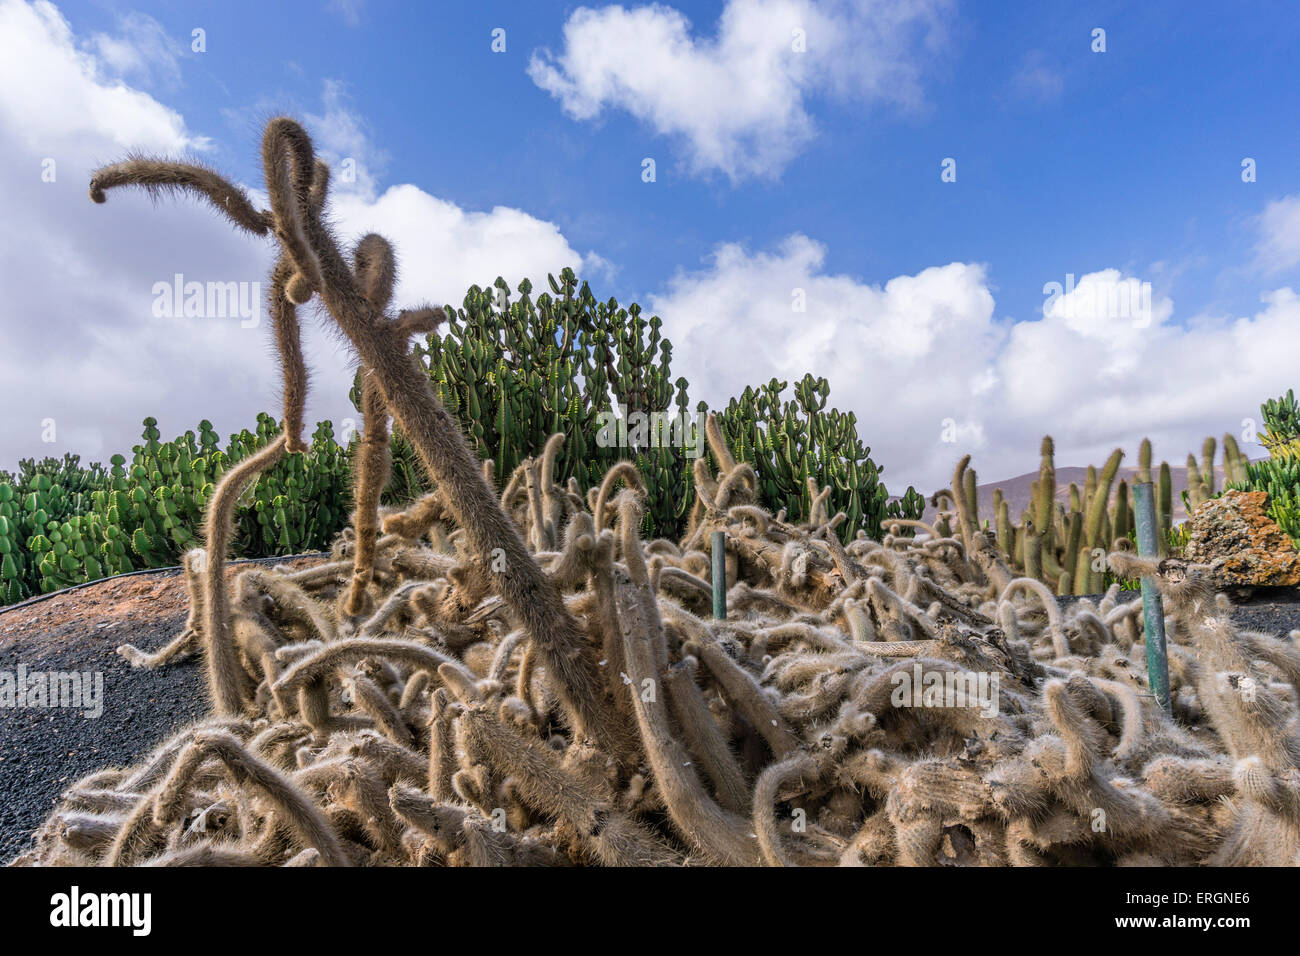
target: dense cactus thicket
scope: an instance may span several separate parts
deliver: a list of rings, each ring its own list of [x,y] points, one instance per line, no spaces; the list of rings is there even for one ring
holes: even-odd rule
[[[98,464],[82,469],[76,456],[21,463],[18,475],[0,475],[0,583],[0,603],[13,603],[29,596],[128,571],[177,565],[183,552],[198,544],[205,507],[219,475],[266,445],[279,430],[274,418],[261,414],[255,430],[232,435],[224,448],[208,420],[173,441],[163,442],[155,418],[145,418],[141,444],[134,446],[131,459],[114,454],[107,470]],[[347,451],[335,442],[330,421],[319,424],[305,453],[285,460],[264,475],[236,507],[232,543],[234,553],[251,558],[326,549],[347,519],[351,487]]]
[[[19,865],[827,865],[1294,864],[1300,848],[1299,648],[1273,637],[1235,629],[1198,565],[1112,552],[1114,573],[1154,577],[1169,611],[1172,714],[1159,707],[1146,684],[1140,602],[1076,600],[1064,613],[1041,581],[1016,575],[962,508],[962,534],[839,538],[847,514],[827,510],[828,492],[809,476],[810,514],[800,521],[761,506],[761,476],[714,416],[705,423],[712,456],[697,464],[682,537],[645,539],[648,492],[635,466],[618,462],[583,494],[576,476],[560,481],[557,465],[572,439],[559,432],[508,471],[475,455],[387,306],[392,286],[369,263],[390,258],[377,236],[361,241],[371,254],[345,258],[322,220],[327,174],[298,124],[277,118],[265,130],[264,158],[273,210],[260,213],[209,171],[136,159],[95,176],[93,198],[111,185],[166,183],[198,191],[250,232],[274,231],[282,242],[280,292],[299,305],[317,295],[359,354],[369,442],[357,461],[352,522],[320,566],[224,573],[235,503],[252,481],[304,446],[286,430],[227,472],[206,502],[205,547],[185,556],[192,611],[184,631],[162,649],[119,648],[135,665],[151,667],[201,651],[214,712],[127,768],[106,768],[70,786]],[[380,507],[377,489],[391,465],[386,413],[391,412],[436,489],[402,509]],[[714,583],[704,544],[723,531],[728,618],[707,618]],[[301,371],[286,348],[286,422],[301,422]],[[1107,468],[1084,519],[1103,528],[1104,493]]]

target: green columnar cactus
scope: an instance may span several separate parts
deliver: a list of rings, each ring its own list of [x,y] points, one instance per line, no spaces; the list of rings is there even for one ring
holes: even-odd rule
[[[1300,450],[1300,404],[1290,388],[1285,396],[1265,401],[1260,407],[1266,429],[1259,434],[1260,442],[1269,450],[1271,458],[1293,458]]]
[[[1215,492],[1215,476],[1214,463],[1217,446],[1215,439],[1211,436],[1207,436],[1203,443],[1202,460],[1200,474],[1205,486],[1205,497],[1213,497]]]
[[[860,529],[876,539],[889,518],[918,519],[924,508],[924,500],[912,487],[898,500],[890,501],[878,469],[857,434],[855,414],[825,409],[829,393],[829,382],[809,375],[795,386],[795,401],[781,401],[786,384],[775,379],[757,390],[749,388],[717,416],[726,443],[736,454],[736,459],[753,465],[758,476],[760,504],[774,512],[784,509],[790,520],[807,519],[811,506],[808,477],[814,478],[818,487],[832,489],[826,509],[829,516],[842,511],[847,517],[839,529],[844,542],[852,539]]]
[[[1169,552],[1169,542],[1172,529],[1172,478],[1171,469],[1167,462],[1162,461],[1159,472],[1159,479],[1156,486],[1156,504],[1158,527],[1158,552],[1160,557],[1167,557]]]
[[[1234,483],[1244,483],[1247,479],[1246,468],[1248,464],[1248,459],[1240,450],[1239,446],[1234,437],[1229,433],[1223,437],[1225,479],[1225,486]]]
[[[584,493],[618,460],[627,458],[637,465],[648,492],[644,520],[650,533],[673,538],[684,532],[694,481],[688,449],[652,420],[639,436],[632,424],[640,414],[664,413],[695,428],[708,408],[701,402],[692,409],[685,379],[671,377],[672,344],[662,337],[659,317],[645,318],[636,303],[621,309],[616,300],[599,301],[569,268],[549,277],[550,291],[533,299],[528,281],[519,284],[520,299],[511,302],[509,286],[499,277],[488,291],[472,286],[459,309],[445,308],[450,319],[444,332],[415,347],[444,405],[457,419],[479,456],[492,459],[496,481],[502,487],[521,461],[539,455],[551,433],[564,432],[568,438],[556,464],[557,481],[573,476]],[[916,518],[921,512],[920,496],[913,491],[892,503],[857,436],[855,417],[824,409],[830,385],[809,375],[795,386],[794,401],[782,401],[785,384],[775,380],[757,390],[750,388],[718,415],[720,426],[739,459],[753,464],[759,477],[759,502],[799,519],[808,513],[807,478],[833,488],[827,508],[847,514],[841,530],[849,538],[860,528],[878,537],[885,516]],[[395,434],[393,491],[400,481],[402,452]],[[630,440],[621,445],[608,439],[624,435]]]

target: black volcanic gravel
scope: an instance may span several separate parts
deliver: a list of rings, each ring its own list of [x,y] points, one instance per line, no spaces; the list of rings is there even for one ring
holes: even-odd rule
[[[163,570],[147,574],[112,578],[43,601],[0,608],[0,671],[14,673],[21,664],[31,671],[102,672],[102,715],[90,719],[75,709],[0,707],[0,862],[6,862],[30,847],[32,832],[44,821],[67,785],[98,769],[133,764],[169,736],[209,711],[202,658],[198,655],[155,670],[131,667],[114,649],[125,642],[153,652],[181,632],[187,612],[186,598],[178,570]],[[318,559],[275,559],[304,567]]]

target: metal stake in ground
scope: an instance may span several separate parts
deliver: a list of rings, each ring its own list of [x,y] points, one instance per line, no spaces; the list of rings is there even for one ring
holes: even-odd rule
[[[714,619],[722,620],[726,618],[726,579],[725,556],[725,531],[714,531],[711,536],[712,560],[713,613]]]
[[[1167,714],[1171,712],[1167,651],[1162,598],[1152,576],[1144,576],[1140,579],[1143,605],[1144,635],[1150,689]],[[1153,485],[1149,481],[1136,483],[1133,488],[1136,515],[1138,552],[1140,556],[1155,557],[1158,551]]]

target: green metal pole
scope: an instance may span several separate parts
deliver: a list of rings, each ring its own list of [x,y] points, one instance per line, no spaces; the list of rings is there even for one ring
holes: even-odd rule
[[[1162,598],[1152,577],[1144,576],[1140,579],[1143,605],[1144,636],[1150,689],[1167,714],[1171,712],[1166,639]],[[1136,483],[1133,488],[1137,527],[1138,555],[1148,557],[1156,557],[1158,552],[1157,530],[1153,486],[1151,481]]]
[[[713,617],[719,620],[726,619],[726,577],[725,554],[725,531],[714,531],[711,537],[712,559]]]

